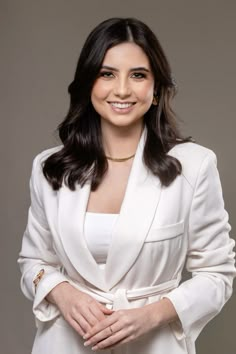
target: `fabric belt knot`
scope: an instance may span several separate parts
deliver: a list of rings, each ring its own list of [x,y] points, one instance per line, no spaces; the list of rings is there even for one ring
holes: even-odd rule
[[[121,309],[125,309],[129,308],[129,303],[127,297],[127,293],[126,289],[119,289],[114,293],[113,302],[113,308],[114,310]]]
[[[154,296],[160,295],[161,296],[178,287],[182,275],[178,275],[176,279],[169,280],[169,281],[158,284],[158,285],[139,288],[127,290],[122,288],[118,289],[113,292],[107,292],[89,287],[84,284],[80,284],[76,282],[71,282],[75,287],[84,292],[88,294],[94,298],[99,302],[105,304],[108,308],[116,310],[121,309],[125,309],[130,308],[129,301],[133,301],[135,300],[148,298]]]

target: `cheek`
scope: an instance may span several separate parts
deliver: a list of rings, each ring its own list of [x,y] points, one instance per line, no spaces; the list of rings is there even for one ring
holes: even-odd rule
[[[94,84],[91,94],[91,100],[102,100],[106,98],[109,90],[108,89],[107,85],[105,86],[99,82],[98,82]]]
[[[142,101],[147,103],[151,103],[153,99],[154,90],[153,86],[147,85],[146,85],[142,87],[141,86],[137,93],[138,96],[141,101],[142,99]]]

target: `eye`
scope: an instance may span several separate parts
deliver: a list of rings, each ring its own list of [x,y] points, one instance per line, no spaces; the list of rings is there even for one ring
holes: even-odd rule
[[[108,71],[101,71],[99,75],[101,77],[107,78],[111,78],[114,77],[113,73]]]
[[[141,79],[146,78],[146,75],[144,73],[138,72],[136,72],[132,74],[132,77],[136,79]]]

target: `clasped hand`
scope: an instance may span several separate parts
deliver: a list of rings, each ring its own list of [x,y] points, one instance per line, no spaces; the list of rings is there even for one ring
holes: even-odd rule
[[[115,311],[108,309],[89,295],[76,289],[67,282],[63,282],[58,285],[51,291],[47,297],[48,301],[56,304],[65,319],[85,341],[84,346],[91,346],[93,350],[106,349],[111,348],[132,341],[158,326],[157,317],[151,306],[153,305],[148,305],[141,308],[119,310]]]
[[[129,309],[115,311],[104,319],[93,326],[83,337],[86,340],[84,344],[86,346],[92,346],[92,349],[95,350],[112,348],[122,344],[130,342],[146,333],[154,327],[154,323],[151,319],[151,317],[147,306],[141,308]]]

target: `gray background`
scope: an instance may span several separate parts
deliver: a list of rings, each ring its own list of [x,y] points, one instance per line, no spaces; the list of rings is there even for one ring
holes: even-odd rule
[[[68,106],[67,86],[72,79],[80,48],[91,29],[102,20],[116,16],[135,16],[148,23],[158,36],[169,58],[179,89],[174,105],[179,117],[183,120],[183,129],[186,134],[193,135],[198,142],[213,149],[218,157],[218,165],[221,176],[226,207],[230,214],[232,227],[236,229],[235,215],[236,199],[234,190],[236,175],[234,150],[235,132],[235,69],[236,57],[235,40],[236,26],[235,21],[236,1],[163,1],[111,1],[93,0],[80,1],[44,0],[39,1],[25,0],[8,1],[0,0],[1,70],[1,146],[0,150],[1,158],[1,219],[1,260],[0,342],[2,354],[26,354],[30,352],[35,330],[31,309],[31,303],[24,298],[19,289],[20,276],[16,262],[26,221],[29,202],[28,182],[33,158],[38,152],[57,143],[54,129],[66,114]],[[236,301],[234,294],[222,313],[207,326],[197,342],[198,354],[235,354],[235,319]]]

